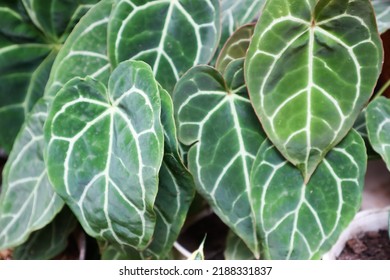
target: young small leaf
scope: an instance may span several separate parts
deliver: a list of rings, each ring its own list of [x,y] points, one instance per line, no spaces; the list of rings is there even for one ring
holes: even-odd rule
[[[160,0],[150,1],[118,0],[111,18],[109,28],[109,55],[111,63],[114,67],[123,60],[132,59],[142,60],[151,65],[156,78],[163,87],[171,93],[177,81],[188,69],[195,65],[209,62],[216,48],[220,34],[220,26],[219,21],[220,9],[218,0]]]
[[[366,112],[366,116],[367,128],[369,140],[373,148],[382,158],[385,162],[387,166],[388,170],[390,170],[390,100],[384,97],[378,97],[371,102],[368,106]]]
[[[368,102],[381,70],[382,60],[382,46],[375,22],[374,12],[369,0],[353,0],[345,1],[327,0],[288,1],[268,0],[258,23],[246,59],[245,74],[251,100],[269,138],[284,157],[301,170],[306,182],[329,150],[342,140],[351,128],[362,108]]]
[[[352,130],[342,142],[330,151],[314,173],[309,182],[305,183],[298,169],[285,160],[269,140],[265,141],[260,148],[253,166],[251,177],[252,189],[251,195],[256,216],[258,234],[261,240],[262,258],[267,259],[320,259],[325,252],[329,250],[360,208],[367,158],[363,141],[359,134]]]
[[[47,103],[44,99],[37,103],[17,137],[16,142],[3,171],[3,182],[0,200],[0,249],[9,248],[14,247],[24,242],[32,232],[41,228],[48,224],[60,210],[64,203],[54,191],[48,179],[46,166],[42,156],[42,152],[44,145],[43,133],[42,128],[47,116]]]
[[[204,244],[207,237],[205,237],[197,250],[193,252],[189,259],[187,260],[205,260],[204,249]]]
[[[106,240],[118,247],[130,246],[140,250],[145,249],[150,242],[154,230],[156,217],[153,208],[157,192],[159,171],[163,155],[163,134],[160,118],[161,105],[158,87],[150,67],[142,62],[128,61],[120,64],[114,71],[109,80],[108,89],[101,83],[90,78],[82,79],[76,78],[67,83],[55,98],[45,128],[45,136],[47,144],[47,162],[49,177],[57,192],[71,208],[88,234],[94,237]]]
[[[258,256],[258,248],[253,214],[249,197],[250,185],[249,179],[251,167],[257,151],[265,137],[247,96],[231,90],[226,85],[231,83],[225,81],[219,72],[209,66],[198,66],[193,68],[182,77],[175,88],[174,95],[175,114],[178,127],[179,140],[186,145],[192,145],[188,154],[189,168],[195,179],[197,189],[212,207],[215,212],[236,234],[240,236],[254,253]]]
[[[246,54],[248,48],[254,31],[255,25],[253,24],[249,24],[244,26],[243,26],[236,31],[227,41],[221,51],[218,57],[216,64],[216,69],[223,73],[230,62],[236,59],[245,58]]]

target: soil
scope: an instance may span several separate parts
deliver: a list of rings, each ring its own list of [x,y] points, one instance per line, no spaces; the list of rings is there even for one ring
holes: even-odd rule
[[[380,231],[378,232],[370,232],[366,233],[363,237],[359,238],[350,239],[347,243],[344,249],[338,258],[338,260],[390,260],[390,239],[387,231]]]

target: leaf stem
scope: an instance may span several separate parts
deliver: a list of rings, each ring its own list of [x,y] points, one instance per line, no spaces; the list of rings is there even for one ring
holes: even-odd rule
[[[373,99],[374,99],[383,95],[384,92],[389,88],[390,84],[390,78],[380,89],[374,97]]]

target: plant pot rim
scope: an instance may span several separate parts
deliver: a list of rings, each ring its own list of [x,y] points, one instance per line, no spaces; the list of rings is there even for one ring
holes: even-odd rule
[[[360,237],[366,232],[384,230],[388,230],[389,222],[389,218],[390,206],[382,208],[364,210],[357,213],[357,214],[346,229],[342,233],[337,241],[330,251],[325,254],[322,259],[325,260],[336,260],[344,248],[347,241],[351,239],[356,237]]]

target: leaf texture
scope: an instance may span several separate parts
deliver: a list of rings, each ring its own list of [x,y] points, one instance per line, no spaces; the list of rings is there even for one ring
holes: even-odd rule
[[[44,143],[42,127],[47,115],[47,101],[41,100],[34,108],[21,131],[18,135],[15,146],[8,159],[3,172],[3,180],[2,189],[0,197],[0,247],[1,249],[14,247],[26,241],[29,236],[32,232],[41,228],[48,224],[61,209],[64,204],[62,200],[54,191],[49,181],[45,164],[42,154]]]
[[[110,65],[107,54],[107,31],[109,19],[112,10],[113,0],[102,1],[96,5],[82,18],[77,26],[69,36],[61,50],[53,66],[53,69],[46,87],[45,96],[54,97],[59,90],[69,81],[73,78],[78,77],[84,77],[89,76],[106,84],[111,72]]]
[[[149,66],[142,62],[128,61],[119,65],[111,75],[107,89],[103,84],[90,78],[83,79],[77,78],[72,80],[59,92],[54,100],[46,125],[45,134],[47,145],[47,164],[50,179],[58,193],[71,208],[88,234],[94,237],[106,240],[120,248],[129,246],[141,250],[145,249],[150,242],[155,226],[156,219],[153,207],[157,193],[158,181],[158,174],[161,164],[163,152],[163,133],[160,121],[161,105],[157,83]]]
[[[109,55],[111,63],[114,67],[123,60],[132,59],[142,60],[151,65],[156,78],[164,88],[171,92],[178,79],[190,68],[195,65],[208,62],[214,53],[220,36],[220,26],[219,21],[220,9],[218,0],[158,0],[152,1],[118,0],[113,12],[109,28]]]
[[[306,182],[329,150],[342,140],[353,125],[361,110],[368,101],[372,93],[381,69],[382,61],[382,48],[380,38],[376,28],[374,13],[371,4],[368,0],[327,0],[287,1],[269,0],[256,27],[246,60],[245,73],[251,100],[268,136],[276,147],[289,161],[300,169]]]
[[[254,162],[251,177],[251,181],[253,188],[251,194],[256,215],[257,227],[261,242],[262,258],[267,259],[320,259],[333,245],[360,208],[362,192],[367,161],[364,144],[358,133],[352,130],[340,144],[331,150],[319,166],[308,183],[304,182],[299,170],[283,158],[269,140],[263,143]]]
[[[174,96],[175,118],[177,122],[179,139],[184,145],[192,145],[188,154],[189,168],[195,179],[197,189],[204,197],[212,207],[214,211],[236,234],[240,236],[254,253],[258,255],[257,239],[255,234],[254,219],[249,198],[250,184],[250,172],[255,155],[260,145],[265,137],[254,113],[247,95],[241,94],[228,88],[224,79],[219,72],[209,66],[197,66],[185,74],[175,87]]]

